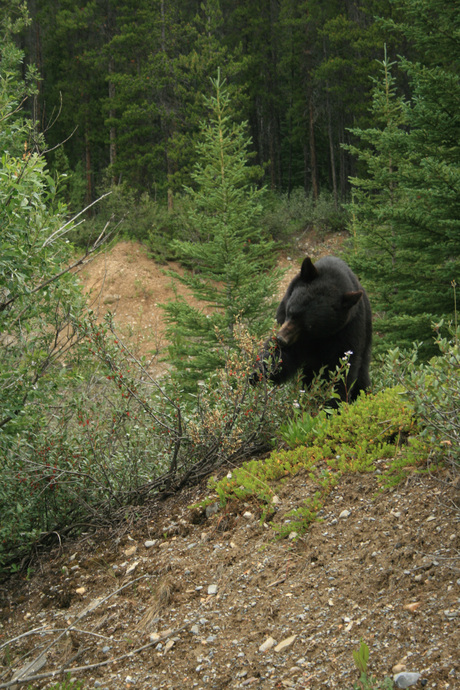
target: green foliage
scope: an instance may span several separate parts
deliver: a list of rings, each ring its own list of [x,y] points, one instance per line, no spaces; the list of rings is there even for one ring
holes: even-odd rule
[[[83,313],[84,301],[72,269],[70,248],[65,237],[73,222],[65,220],[65,207],[56,200],[56,187],[40,152],[43,142],[32,124],[21,112],[21,98],[29,91],[19,74],[21,56],[7,35],[2,51],[0,66],[0,142],[4,151],[0,162],[0,380],[0,451],[2,466],[2,482],[0,486],[0,565],[14,553],[18,544],[31,542],[44,530],[54,528],[56,515],[67,515],[69,510],[65,498],[58,497],[55,490],[56,476],[66,477],[73,451],[67,446],[63,454],[53,443],[59,436],[57,429],[66,420],[57,418],[61,403],[77,378],[76,371],[62,364],[65,357],[70,364],[71,350],[77,340],[73,322]]]
[[[397,381],[404,389],[413,406],[418,418],[422,420],[424,428],[423,435],[424,441],[429,445],[432,459],[441,458],[448,461],[458,471],[460,464],[460,425],[458,411],[460,407],[460,329],[451,329],[450,337],[442,337],[439,333],[440,324],[435,342],[440,353],[425,363],[419,361],[417,346],[409,354],[398,349],[388,352],[385,358],[386,380]]]
[[[369,649],[367,645],[361,639],[360,649],[357,651],[353,649],[353,658],[356,666],[361,674],[365,674],[367,670],[367,666],[369,658]]]
[[[356,666],[360,674],[360,681],[353,686],[355,690],[392,690],[394,686],[393,682],[390,678],[386,678],[382,681],[378,681],[375,677],[367,675],[367,671],[369,656],[369,649],[365,642],[361,640],[359,651],[353,650],[353,658]]]
[[[420,61],[404,59],[392,64],[386,57],[382,64],[382,79],[375,84],[372,112],[376,127],[351,130],[362,141],[358,148],[350,147],[366,168],[366,174],[353,179],[355,201],[350,208],[356,253],[349,260],[364,278],[379,318],[375,326],[384,334],[383,346],[409,347],[414,340],[422,341],[421,352],[425,358],[433,354],[430,327],[431,321],[451,317],[453,304],[450,286],[460,270],[460,115],[460,84],[458,68],[458,13],[448,10],[437,0],[403,0],[399,4],[403,22],[390,25],[411,39],[420,54]],[[410,99],[401,96],[397,68],[410,85]]]
[[[55,538],[55,534],[65,527],[67,532],[82,519],[102,524],[123,518],[129,504],[142,504],[152,492],[182,485],[206,475],[225,461],[248,457],[268,448],[270,439],[286,414],[290,393],[289,386],[277,394],[263,386],[251,387],[247,379],[260,344],[240,328],[237,335],[238,350],[227,351],[226,366],[201,385],[197,398],[185,399],[168,379],[162,383],[151,376],[146,363],[138,359],[126,346],[114,330],[110,316],[101,324],[90,316],[75,325],[81,341],[66,364],[78,372],[78,376],[64,384],[50,406],[42,409],[30,426],[11,440],[4,454],[0,492],[0,508],[3,518],[0,527],[0,566],[6,567],[11,561],[24,556],[31,544]]]
[[[0,91],[0,142],[4,151],[0,164],[0,222],[2,229],[0,241],[0,386],[2,393],[0,408],[0,443],[6,443],[17,432],[34,424],[32,420],[39,414],[38,403],[45,406],[49,404],[65,372],[56,363],[69,350],[74,334],[69,326],[70,318],[81,310],[82,301],[76,279],[65,267],[70,258],[69,247],[64,238],[69,225],[64,223],[64,208],[55,202],[55,185],[38,150],[41,143],[30,121],[23,118],[17,98],[21,82],[18,71],[20,56],[9,42],[2,51]]]
[[[177,254],[193,271],[176,277],[191,289],[195,298],[203,303],[201,310],[180,297],[164,306],[169,324],[168,335],[172,342],[169,352],[169,358],[175,368],[173,374],[185,389],[194,390],[198,381],[223,364],[221,341],[230,346],[234,340],[235,327],[238,321],[249,328],[256,336],[268,331],[273,311],[272,299],[279,273],[269,271],[274,262],[274,243],[267,238],[260,225],[263,191],[256,189],[253,183],[254,170],[248,167],[248,140],[245,134],[245,125],[232,123],[229,113],[230,95],[219,74],[214,83],[215,95],[207,101],[210,112],[209,122],[202,122],[202,140],[198,146],[199,159],[192,176],[196,187],[187,189],[190,200],[188,223],[193,230],[193,240],[176,240],[171,244]]]
[[[323,411],[308,420],[306,413],[297,413],[294,419],[281,427],[280,436],[286,441],[290,440],[291,450],[274,450],[267,459],[252,460],[235,469],[232,474],[217,482],[211,482],[210,486],[217,494],[222,505],[229,500],[253,500],[262,505],[262,519],[271,514],[272,500],[276,492],[274,483],[299,472],[306,472],[311,482],[311,495],[306,498],[303,505],[291,511],[285,518],[285,523],[273,525],[275,530],[282,537],[294,531],[300,534],[306,530],[324,503],[328,495],[344,473],[368,472],[377,471],[382,485],[388,485],[399,482],[406,474],[408,468],[424,465],[429,454],[429,446],[424,438],[419,438],[419,427],[411,404],[404,395],[401,387],[385,390],[373,395],[362,396],[352,405],[343,405],[339,411],[327,414]],[[406,437],[414,435],[410,443],[406,443]],[[294,403],[298,406],[298,395]]]

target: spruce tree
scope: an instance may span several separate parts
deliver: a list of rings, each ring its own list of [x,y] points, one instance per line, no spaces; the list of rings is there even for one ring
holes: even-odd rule
[[[257,188],[254,179],[254,168],[248,165],[250,141],[245,133],[247,123],[233,123],[229,115],[230,103],[228,88],[218,72],[217,79],[213,80],[214,94],[206,100],[210,118],[201,125],[202,140],[197,144],[198,159],[192,175],[194,186],[185,189],[190,203],[188,218],[190,241],[175,241],[174,246],[183,263],[191,269],[177,278],[190,288],[195,298],[203,304],[199,309],[180,297],[165,306],[169,326],[168,333],[171,343],[169,356],[180,384],[187,389],[193,389],[197,381],[224,364],[223,344],[231,347],[234,343],[234,330],[237,322],[244,324],[253,334],[260,336],[268,330],[274,314],[273,297],[279,277],[277,270],[270,271],[274,263],[274,243],[261,229],[262,201],[264,190]]]
[[[351,260],[371,289],[374,306],[380,317],[377,329],[386,334],[385,344],[408,345],[415,340],[424,342],[426,355],[430,354],[432,322],[452,318],[454,307],[452,283],[460,277],[460,93],[458,33],[460,18],[453,13],[445,13],[445,5],[435,0],[404,0],[400,5],[406,21],[397,27],[420,51],[421,61],[400,60],[399,65],[409,82],[411,95],[407,101],[398,96],[388,63],[384,64],[385,74],[383,82],[375,88],[373,111],[381,126],[364,131],[353,130],[362,142],[354,151],[367,167],[366,179],[353,179],[357,203],[352,206],[357,243],[357,256]]]

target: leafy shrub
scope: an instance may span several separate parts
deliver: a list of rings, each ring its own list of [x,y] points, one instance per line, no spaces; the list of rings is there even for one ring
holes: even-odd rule
[[[438,324],[435,342],[441,354],[432,357],[428,363],[419,363],[417,345],[409,354],[396,349],[389,352],[384,360],[384,375],[386,381],[393,379],[404,389],[407,396],[412,402],[416,414],[422,420],[424,428],[422,436],[430,446],[432,456],[446,458],[458,472],[460,461],[460,360],[459,329],[451,329],[450,337],[442,337],[439,333],[442,324]]]
[[[249,385],[248,379],[259,344],[241,329],[237,335],[240,350],[228,352],[226,366],[202,384],[197,397],[186,396],[168,379],[162,382],[153,378],[145,363],[134,356],[116,333],[109,315],[104,323],[97,323],[94,318],[82,319],[76,326],[82,342],[66,366],[79,372],[40,415],[32,426],[19,430],[4,454],[3,481],[0,490],[0,567],[24,554],[31,544],[50,533],[72,527],[84,519],[99,523],[123,518],[128,504],[141,504],[153,491],[178,488],[207,474],[225,461],[235,461],[269,448],[270,440],[292,404],[292,386],[277,390],[262,385],[254,387]]]

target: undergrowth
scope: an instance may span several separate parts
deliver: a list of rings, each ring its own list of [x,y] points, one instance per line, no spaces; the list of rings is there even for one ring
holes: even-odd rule
[[[270,519],[274,513],[273,504],[277,483],[290,476],[305,472],[310,480],[310,492],[303,504],[284,516],[282,524],[273,523],[274,530],[282,537],[292,532],[303,533],[316,518],[328,495],[344,473],[376,472],[382,488],[394,485],[416,467],[424,467],[430,452],[428,441],[420,434],[420,425],[414,413],[414,408],[401,387],[393,387],[368,396],[363,395],[352,405],[343,405],[338,412],[320,411],[315,417],[301,409],[293,419],[281,426],[279,434],[286,447],[272,451],[268,458],[248,461],[219,481],[211,480],[208,485],[217,495],[222,506],[229,500],[250,501],[259,503],[262,520]]]

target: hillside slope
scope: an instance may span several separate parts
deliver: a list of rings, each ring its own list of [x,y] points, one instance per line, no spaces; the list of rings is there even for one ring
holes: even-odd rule
[[[58,544],[50,553],[39,555],[29,578],[17,575],[1,587],[2,640],[24,636],[2,650],[2,683],[11,678],[11,670],[38,656],[53,640],[57,640],[45,654],[46,663],[35,675],[63,667],[81,667],[72,676],[84,680],[84,688],[102,687],[110,690],[168,688],[326,688],[351,689],[358,675],[351,656],[363,638],[370,648],[370,670],[383,678],[397,663],[422,674],[429,688],[459,688],[460,666],[458,657],[460,602],[458,511],[454,507],[455,489],[446,478],[409,476],[405,485],[391,492],[375,493],[378,487],[375,475],[343,477],[317,522],[305,536],[296,540],[276,540],[270,526],[259,523],[255,505],[228,506],[208,517],[186,507],[204,493],[201,487],[129,512],[126,522],[110,531],[89,531],[75,543]],[[301,503],[309,491],[309,479],[301,473],[278,487],[278,517]],[[265,652],[260,647],[272,638],[276,642]],[[37,679],[32,688],[48,687]]]
[[[381,679],[396,666],[421,673],[427,688],[453,690],[460,686],[459,639],[460,607],[460,550],[458,488],[448,472],[438,476],[408,474],[406,483],[391,491],[379,492],[378,474],[345,476],[331,494],[318,522],[302,538],[278,540],[270,524],[260,524],[257,504],[233,504],[209,513],[187,507],[207,495],[206,484],[127,510],[125,520],[110,530],[94,530],[88,525],[78,540],[64,542],[57,532],[54,547],[38,552],[29,573],[16,573],[0,584],[0,689],[8,687],[14,671],[36,659],[27,688],[55,687],[50,672],[69,667],[84,688],[139,689],[297,688],[351,690],[358,677],[352,653],[364,639],[370,649],[369,669]],[[136,243],[121,243],[91,264],[81,276],[87,291],[93,286],[93,295],[102,312],[111,307],[117,323],[141,352],[156,352],[164,342],[159,304],[173,294],[169,279]],[[312,490],[307,474],[302,472],[275,485],[277,522],[291,509],[300,506]],[[336,252],[342,238],[328,238],[320,244],[305,236],[301,251],[315,257]],[[284,257],[283,264],[290,267],[283,284],[298,270],[299,261]]]

